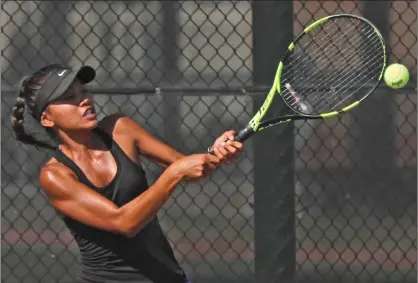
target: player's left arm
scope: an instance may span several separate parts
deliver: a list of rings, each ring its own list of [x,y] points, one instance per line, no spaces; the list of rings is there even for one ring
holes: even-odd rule
[[[136,146],[139,150],[140,154],[161,166],[165,168],[176,161],[186,156],[153,136],[147,131],[139,124],[135,121],[128,117],[123,115],[118,115],[117,120],[118,128],[124,132],[129,134],[134,141]]]
[[[122,115],[118,115],[117,120],[118,128],[132,137],[135,142],[136,146],[141,154],[142,155],[163,167],[167,167],[176,161],[186,156],[170,146],[154,137],[139,124],[127,116]],[[240,154],[243,148],[243,144],[238,142],[233,141],[234,131],[225,132],[215,140],[213,147],[215,155],[221,159],[221,162],[225,162],[230,163]]]

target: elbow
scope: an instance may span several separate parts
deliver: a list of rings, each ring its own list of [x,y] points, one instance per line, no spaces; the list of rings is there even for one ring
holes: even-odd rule
[[[120,231],[119,229],[119,234],[120,234],[125,237],[127,238],[131,238],[135,237],[138,233],[140,231],[135,231],[131,229],[121,229]]]
[[[127,222],[123,222],[123,220],[117,223],[115,229],[117,233],[122,235],[123,236],[128,238],[132,238],[136,236],[139,233],[140,229],[137,229],[134,225]]]
[[[128,238],[132,238],[136,236],[144,226],[137,222],[135,224],[134,222],[129,220],[121,214],[119,214],[116,218],[113,225],[116,232],[121,235]]]

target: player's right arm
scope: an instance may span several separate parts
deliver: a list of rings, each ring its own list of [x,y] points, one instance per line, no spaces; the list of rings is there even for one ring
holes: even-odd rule
[[[65,215],[92,227],[103,230],[121,234],[127,237],[132,237],[138,233],[157,213],[174,190],[177,184],[183,180],[198,180],[206,175],[207,170],[212,171],[219,162],[219,158],[206,154],[201,154],[186,157],[174,163],[167,168],[156,182],[146,191],[128,203],[120,207],[90,188],[78,181],[77,177],[70,169],[59,163],[54,163],[47,165],[41,170],[40,179],[40,184],[46,193],[52,205],[56,210]]]

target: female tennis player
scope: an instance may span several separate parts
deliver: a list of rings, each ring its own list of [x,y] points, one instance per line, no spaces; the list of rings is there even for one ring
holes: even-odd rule
[[[155,138],[134,121],[123,115],[110,115],[98,122],[92,99],[85,94],[84,85],[95,79],[95,70],[87,65],[74,69],[58,65],[48,65],[23,80],[12,114],[12,125],[17,139],[24,143],[55,150],[54,155],[41,170],[39,181],[51,204],[62,215],[65,222],[78,244],[81,256],[81,273],[76,282],[133,282],[178,283],[188,282],[185,273],[174,257],[173,251],[160,226],[156,214],[173,192],[178,184],[183,181],[197,181],[207,176],[224,162],[231,162],[239,155],[243,148],[242,144],[233,140],[234,131],[227,131],[216,140],[213,146],[215,154],[197,154],[185,156]],[[56,148],[27,134],[23,126],[25,109],[51,134],[56,136],[59,144]],[[140,154],[166,168],[154,185],[148,186],[145,174],[141,164]]]

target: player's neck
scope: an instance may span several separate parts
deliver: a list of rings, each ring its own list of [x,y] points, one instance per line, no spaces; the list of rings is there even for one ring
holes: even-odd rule
[[[91,130],[87,130],[83,131],[63,132],[59,132],[59,136],[61,147],[75,154],[91,150],[97,149],[98,144],[94,142],[94,138]]]

